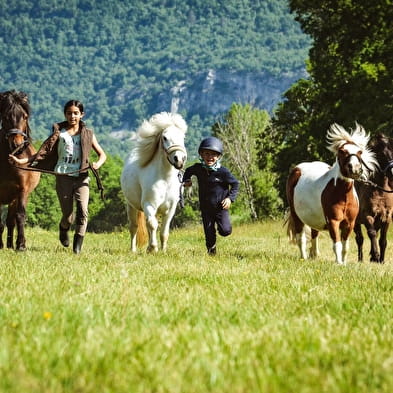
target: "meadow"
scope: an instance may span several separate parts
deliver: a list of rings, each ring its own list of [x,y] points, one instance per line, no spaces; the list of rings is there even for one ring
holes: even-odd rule
[[[122,392],[126,393],[287,392],[307,393],[324,392],[393,392],[393,308],[391,303],[393,286],[393,245],[390,237],[385,265],[356,262],[356,241],[352,238],[349,262],[345,267],[335,265],[330,240],[325,232],[321,238],[321,257],[316,260],[300,261],[296,247],[289,244],[281,221],[236,225],[232,236],[218,239],[218,254],[213,257],[206,255],[201,226],[196,226],[172,231],[167,252],[149,256],[142,250],[134,255],[129,252],[129,236],[127,231],[107,234],[87,234],[82,254],[76,255],[61,246],[56,233],[34,228],[27,228],[28,251],[21,253],[0,249],[0,389],[1,393]]]

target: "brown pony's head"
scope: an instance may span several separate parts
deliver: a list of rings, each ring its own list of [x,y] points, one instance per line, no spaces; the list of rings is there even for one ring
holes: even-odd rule
[[[27,94],[23,92],[17,92],[14,90],[13,90],[0,93],[0,114],[2,138],[4,138],[8,141],[10,152],[16,154],[22,150],[31,141],[29,124],[28,122],[30,114],[30,108]]]

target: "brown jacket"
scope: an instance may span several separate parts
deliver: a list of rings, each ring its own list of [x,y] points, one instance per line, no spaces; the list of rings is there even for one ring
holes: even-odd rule
[[[67,122],[62,122],[60,123],[54,123],[52,129],[52,133],[43,143],[36,153],[34,161],[31,165],[36,168],[53,171],[58,160],[58,143],[61,130],[66,128]],[[86,169],[86,171],[80,172],[84,174],[87,173],[89,166],[89,155],[92,148],[93,131],[85,126],[84,122],[80,122],[81,144],[81,169]]]

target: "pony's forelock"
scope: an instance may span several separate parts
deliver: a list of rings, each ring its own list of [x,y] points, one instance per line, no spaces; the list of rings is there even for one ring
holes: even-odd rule
[[[145,166],[150,161],[158,146],[162,132],[170,126],[175,126],[181,132],[185,134],[187,130],[187,124],[181,115],[177,113],[161,112],[154,115],[148,120],[144,120],[141,125],[137,130],[137,143],[135,147],[135,152],[140,165]]]
[[[355,144],[357,146],[363,151],[367,150],[367,145],[371,136],[366,132],[362,126],[357,123],[355,128],[350,134],[341,126],[334,122],[330,127],[327,133],[327,140],[329,144],[328,149],[336,154],[340,148],[347,143]]]
[[[350,134],[341,126],[335,123],[330,126],[327,135],[327,140],[329,144],[328,149],[337,155],[339,149],[344,145],[348,143],[356,145],[362,152],[362,160],[367,166],[365,169],[368,173],[369,171],[374,172],[378,167],[378,163],[375,154],[368,147],[368,143],[370,138],[370,134],[366,132],[364,128],[357,123],[355,128]]]

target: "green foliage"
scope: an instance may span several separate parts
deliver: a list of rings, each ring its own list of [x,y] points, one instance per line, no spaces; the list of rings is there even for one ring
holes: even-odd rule
[[[308,68],[310,79],[300,81],[289,89],[285,96],[286,100],[277,109],[273,123],[279,130],[285,143],[277,168],[282,175],[281,188],[290,166],[300,161],[320,159],[330,162],[334,159],[326,149],[326,131],[331,124],[336,122],[348,129],[353,128],[356,121],[372,134],[379,132],[391,133],[393,122],[392,114],[393,68],[393,49],[392,31],[393,9],[391,1],[379,0],[371,2],[366,0],[353,1],[341,0],[319,0],[315,1],[289,0],[290,7],[305,32],[311,36],[314,44],[311,48]]]
[[[296,247],[288,245],[281,222],[266,221],[234,227],[231,237],[217,239],[218,254],[214,257],[207,256],[200,226],[173,231],[169,239],[168,252],[152,255],[142,251],[132,255],[129,251],[129,235],[126,231],[110,234],[87,234],[81,255],[76,255],[59,244],[56,232],[27,228],[28,251],[21,253],[1,249],[0,275],[2,284],[0,310],[0,392],[5,393],[72,393],[122,392],[143,393],[152,392],[189,393],[270,392],[389,393],[393,391],[392,354],[393,349],[392,310],[391,304],[393,269],[391,262],[381,266],[369,263],[357,264],[355,248],[351,248],[347,267],[335,266],[329,236],[320,237],[321,258],[316,261],[300,261]]]
[[[16,88],[28,92],[33,109],[32,126],[36,138],[45,139],[52,123],[63,119],[62,106],[71,98],[80,99],[85,105],[87,123],[95,129],[107,153],[123,157],[127,151],[123,144],[117,143],[108,135],[113,131],[135,129],[142,120],[158,110],[170,110],[169,103],[162,102],[162,96],[184,79],[192,79],[199,73],[212,69],[265,72],[270,75],[290,74],[304,68],[308,39],[289,12],[287,0],[245,0],[240,3],[236,0],[180,1],[120,1],[86,0],[82,1],[16,0],[12,2],[0,0],[1,13],[0,24],[0,51],[2,55],[0,65],[0,91]],[[203,126],[202,133],[214,122],[204,118],[196,120],[195,127]],[[196,133],[202,132],[192,126],[190,130]]]

